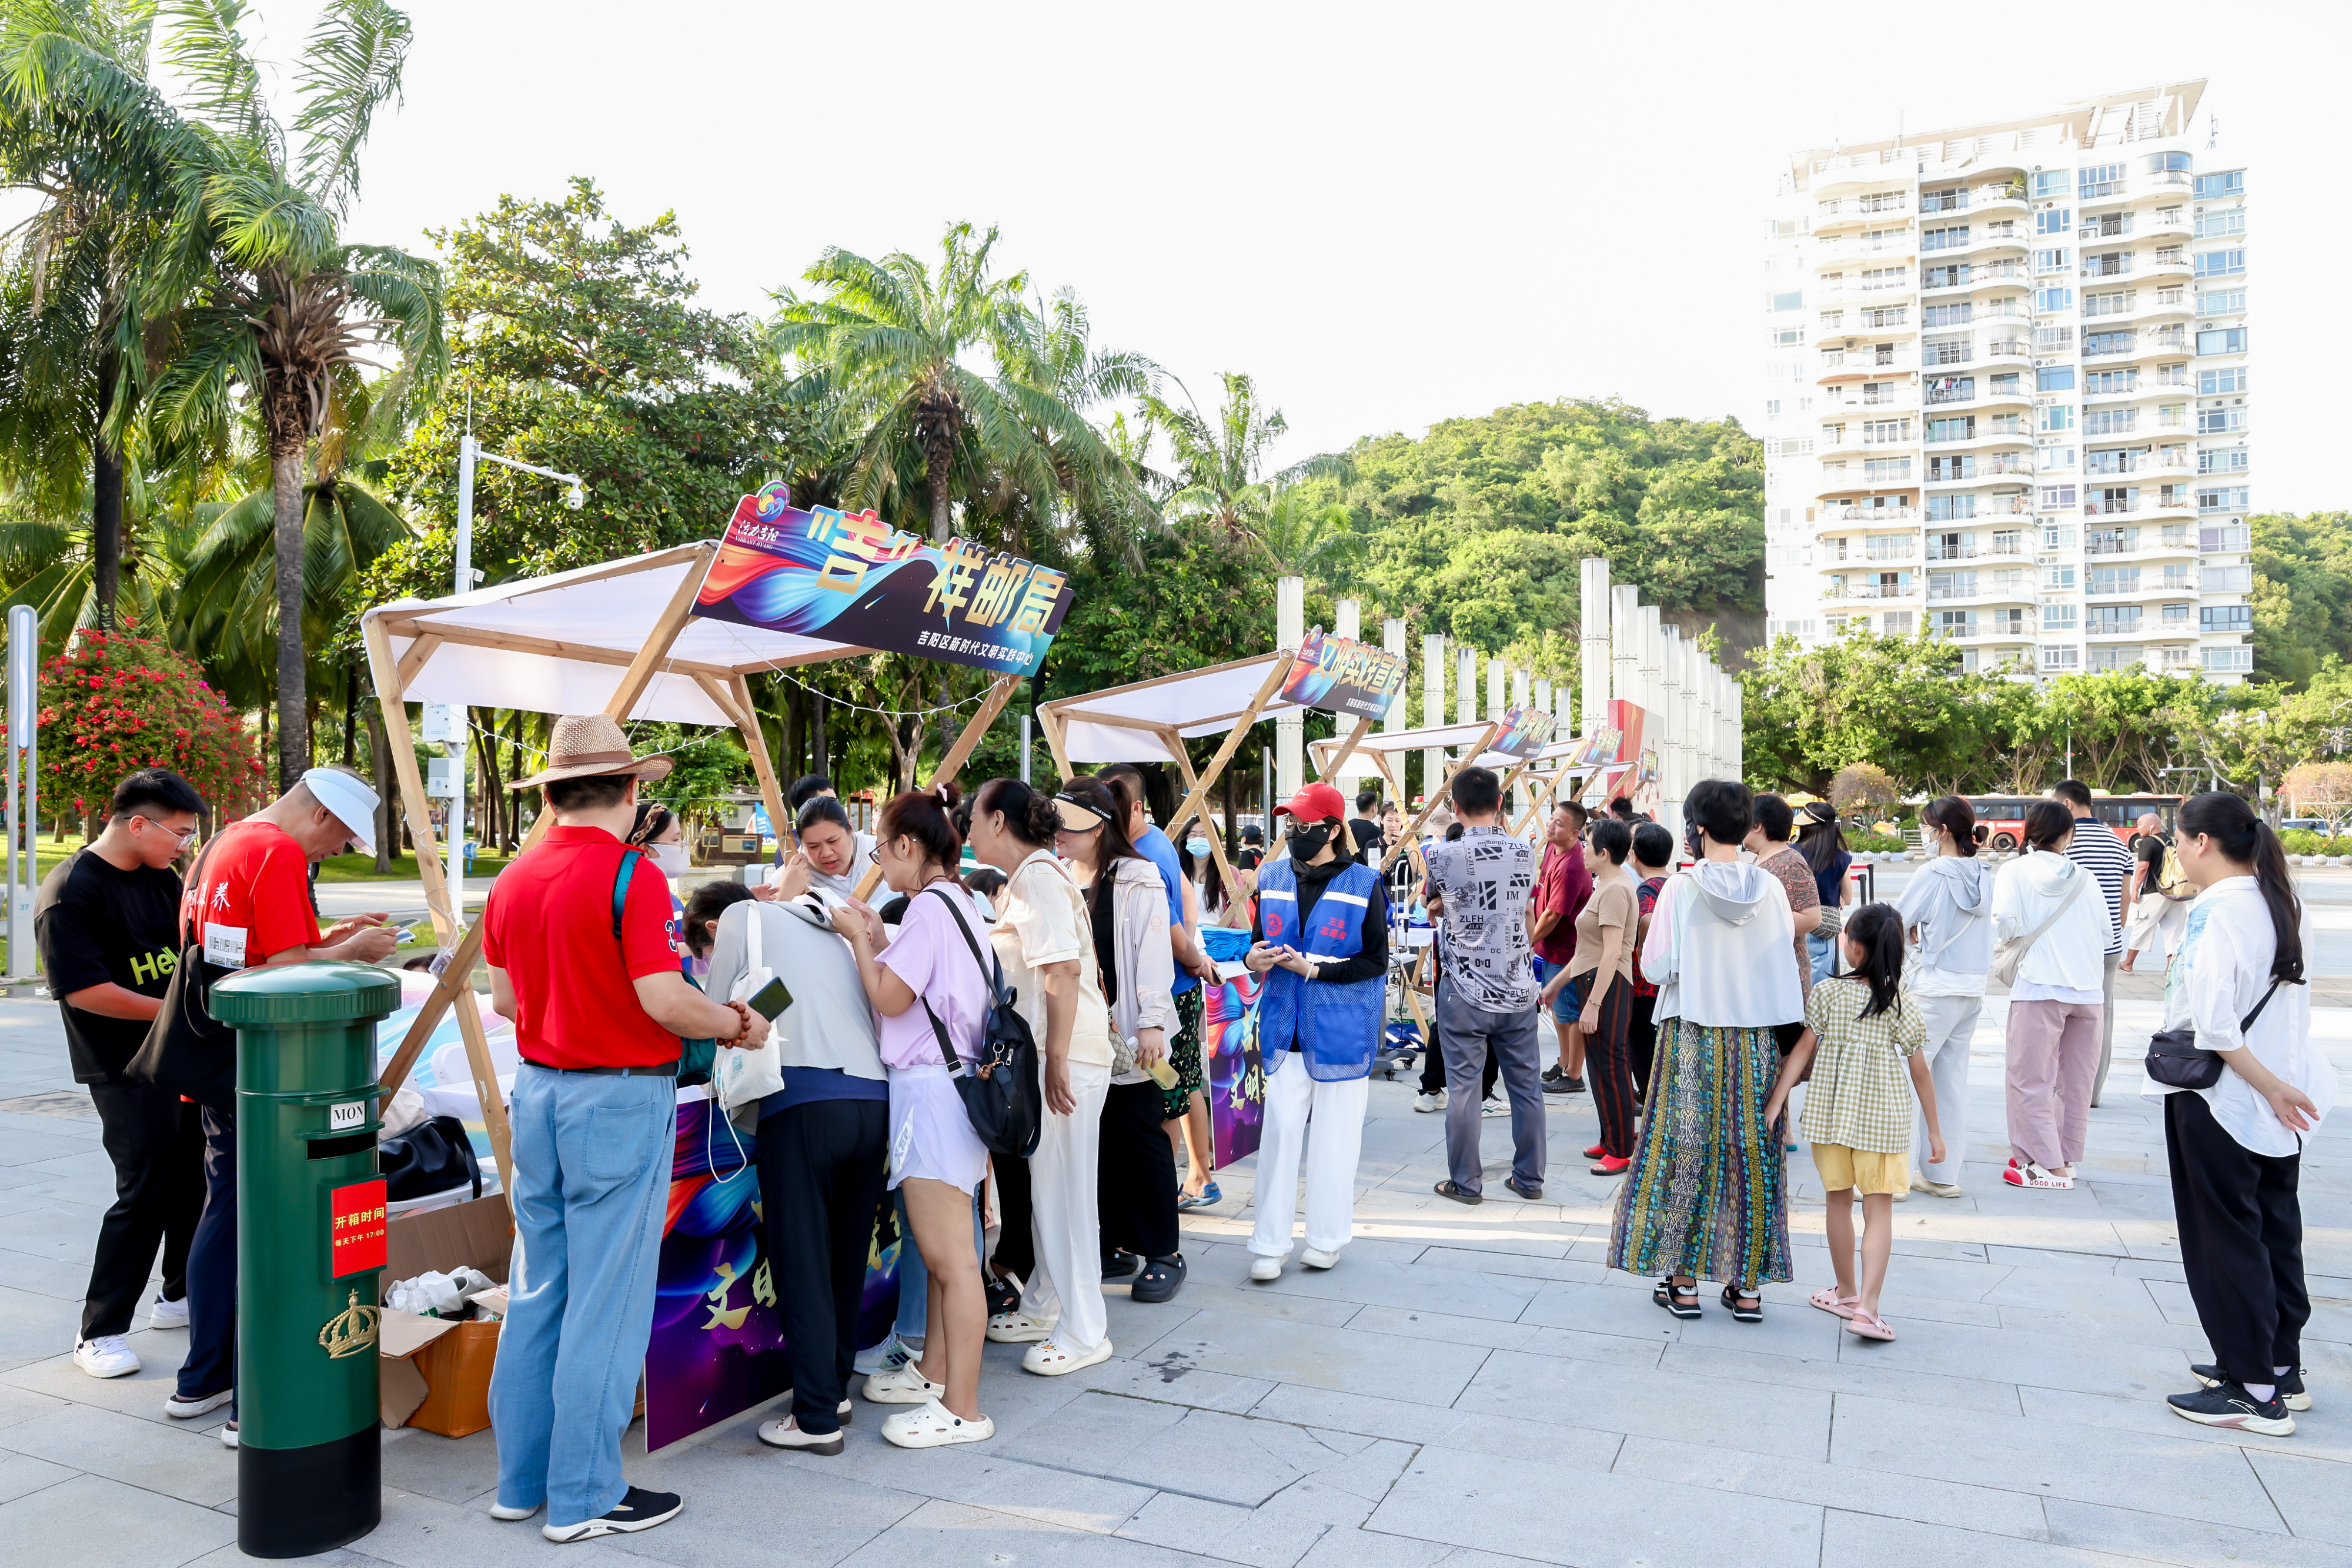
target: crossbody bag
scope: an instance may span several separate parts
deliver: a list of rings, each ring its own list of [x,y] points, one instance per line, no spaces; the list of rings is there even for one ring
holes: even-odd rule
[[[2198,1047],[2194,1027],[2187,1026],[2174,1030],[2161,1030],[2152,1035],[2144,1061],[2147,1076],[2170,1088],[2202,1091],[2216,1086],[2225,1065],[2217,1052]],[[2241,1023],[2241,1039],[2262,1013],[2282,981],[2276,977]]]
[[[2049,916],[2031,931],[1996,944],[1989,965],[1988,978],[1992,985],[2008,986],[2013,983],[2023,958],[2034,945],[2076,901],[2092,880],[2092,874],[2078,868],[2073,884]]]

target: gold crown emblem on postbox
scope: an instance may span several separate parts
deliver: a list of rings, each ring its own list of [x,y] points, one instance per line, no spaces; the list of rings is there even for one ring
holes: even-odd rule
[[[377,1344],[382,1312],[377,1306],[358,1304],[356,1289],[351,1291],[347,1309],[330,1320],[320,1332],[317,1341],[331,1358],[343,1358],[363,1353]]]

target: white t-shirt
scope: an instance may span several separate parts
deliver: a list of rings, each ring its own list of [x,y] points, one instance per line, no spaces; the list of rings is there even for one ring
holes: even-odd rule
[[[1091,928],[1083,895],[1065,866],[1049,850],[1035,850],[1014,872],[998,896],[998,918],[988,933],[1003,966],[1005,984],[1016,989],[1016,1007],[1032,1030],[1043,1061],[1047,1036],[1045,998],[1034,972],[1040,967],[1069,960],[1078,961],[1080,987],[1076,1016],[1072,1021],[1067,1059],[1072,1063],[1109,1066],[1114,1059]]]

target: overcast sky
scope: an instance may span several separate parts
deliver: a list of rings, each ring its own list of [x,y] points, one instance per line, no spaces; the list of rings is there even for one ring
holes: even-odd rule
[[[1291,421],[1283,462],[1379,434],[1558,394],[1621,397],[1658,415],[1759,417],[1764,391],[1760,222],[1792,150],[2018,117],[2103,93],[2204,76],[2226,159],[2248,165],[2256,505],[2266,510],[2352,506],[2341,463],[2341,372],[2324,372],[2310,334],[2346,312],[2352,207],[2344,198],[2341,68],[2352,55],[2352,5],[2153,4],[1971,8],[1836,5],[1182,5],[639,3],[410,0],[415,32],[404,108],[379,120],[352,237],[423,246],[422,232],[488,207],[501,192],[553,196],[572,173],[593,175],[631,222],[676,208],[710,305],[754,311],[827,246],[929,254],[948,220],[1002,226],[1001,256],[1047,287],[1073,284],[1091,306],[1097,341],[1152,355],[1209,407],[1219,371],[1247,370]],[[272,55],[289,61],[314,6],[259,0]]]

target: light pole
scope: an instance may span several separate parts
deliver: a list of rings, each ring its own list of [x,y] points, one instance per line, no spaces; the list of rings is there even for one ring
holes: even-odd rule
[[[584,482],[576,475],[542,467],[484,450],[468,431],[461,436],[453,580],[456,594],[468,593],[482,576],[472,569],[470,559],[474,483],[477,462],[482,460],[566,483],[565,506],[577,512],[584,504]],[[466,718],[468,705],[458,704],[445,716],[444,739],[451,788],[449,826],[445,843],[446,875],[450,899],[449,919],[452,932],[463,926],[463,852],[465,838],[466,758],[468,737]]]

